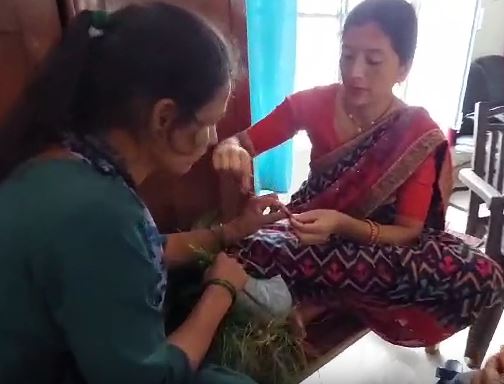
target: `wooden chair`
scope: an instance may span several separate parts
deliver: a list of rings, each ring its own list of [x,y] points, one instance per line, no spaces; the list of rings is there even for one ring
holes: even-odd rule
[[[469,235],[476,236],[480,234],[482,228],[486,228],[486,239],[485,243],[486,253],[504,267],[504,257],[502,251],[502,239],[504,219],[504,184],[504,123],[490,123],[491,118],[504,113],[504,106],[490,109],[488,103],[483,103],[476,104],[474,129],[475,145],[475,150],[473,158],[472,169],[463,169],[459,175],[460,180],[470,189],[470,199],[466,232]],[[470,329],[465,353],[469,367],[480,367],[503,311],[504,303],[483,312]],[[490,213],[489,217],[479,217],[480,207],[483,203]]]

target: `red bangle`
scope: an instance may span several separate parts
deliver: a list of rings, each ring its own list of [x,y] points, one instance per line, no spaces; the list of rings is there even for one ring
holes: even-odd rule
[[[375,223],[376,229],[376,235],[375,244],[379,242],[380,240],[381,225],[379,223]]]
[[[378,225],[374,222],[368,219],[364,221],[369,225],[370,233],[368,243],[371,244],[376,244],[379,238],[380,232],[380,230],[379,225]]]

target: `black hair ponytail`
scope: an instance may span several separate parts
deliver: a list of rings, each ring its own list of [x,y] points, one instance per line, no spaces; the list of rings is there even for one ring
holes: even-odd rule
[[[66,133],[84,136],[102,134],[113,126],[135,131],[145,129],[143,122],[149,109],[158,99],[169,98],[175,101],[182,114],[191,115],[211,100],[220,88],[231,80],[232,65],[228,45],[217,32],[199,17],[184,9],[163,3],[151,3],[147,5],[132,5],[107,15],[103,12],[84,11],[77,16],[68,27],[60,43],[52,52],[33,81],[0,129],[0,183],[19,164],[34,156],[52,144],[58,144]]]

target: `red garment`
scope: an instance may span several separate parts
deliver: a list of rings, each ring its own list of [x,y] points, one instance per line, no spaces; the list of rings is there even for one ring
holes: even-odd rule
[[[319,331],[315,336],[308,339],[316,348],[328,346],[325,340],[330,339],[338,313],[349,312],[358,316],[374,331],[390,342],[404,346],[415,347],[435,344],[473,323],[483,310],[497,305],[504,289],[503,268],[478,250],[463,246],[463,241],[443,231],[445,199],[442,191],[449,181],[452,172],[439,172],[432,187],[435,192],[429,212],[428,225],[413,245],[394,245],[368,244],[337,236],[330,237],[324,244],[312,245],[302,244],[287,220],[264,226],[257,232],[245,238],[228,251],[237,256],[251,276],[266,278],[281,275],[287,284],[296,302],[330,305],[336,300],[342,304],[342,311],[330,311]],[[293,196],[287,208],[295,213],[316,209],[333,209],[359,217],[372,217],[379,223],[388,223],[398,204],[389,198],[417,171],[431,154],[436,164],[449,171],[449,151],[446,138],[422,108],[408,107],[395,112],[378,124],[366,135],[361,135],[351,144],[353,150],[347,151],[341,147],[313,161],[311,165],[313,170],[306,182]]]
[[[254,147],[255,153],[259,154],[278,145],[291,138],[300,130],[306,130],[312,144],[311,160],[314,160],[332,151],[343,144],[338,135],[337,129],[331,129],[334,127],[335,101],[336,93],[340,87],[339,83],[298,92],[288,97],[269,115],[246,131]],[[433,192],[433,185],[436,179],[435,162],[434,157],[430,156],[404,184],[398,191],[397,196],[398,202],[397,211],[398,215],[414,219],[422,222],[426,219]],[[425,124],[435,124],[432,120],[425,118]]]

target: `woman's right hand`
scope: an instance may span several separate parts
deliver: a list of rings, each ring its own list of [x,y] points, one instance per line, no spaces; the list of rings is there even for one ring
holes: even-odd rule
[[[236,259],[230,257],[223,252],[222,252],[217,255],[213,265],[209,269],[206,275],[206,280],[219,279],[224,280],[230,283],[237,291],[242,291],[249,278],[242,266]]]
[[[477,372],[474,378],[471,382],[471,384],[499,384],[504,382],[504,349],[501,349],[500,354],[491,357],[486,364],[484,369]]]
[[[168,336],[168,342],[176,346],[186,354],[192,368],[196,370],[204,358],[221,323],[223,318],[230,308],[233,301],[233,295],[224,287],[215,284],[207,287],[198,302],[184,322],[173,332]],[[248,278],[248,277],[242,266],[234,259],[224,253],[220,253],[216,257],[213,264],[207,271],[205,275],[205,280],[214,279],[225,280],[234,287],[237,292],[243,290]]]
[[[252,159],[249,153],[240,145],[239,140],[234,136],[223,141],[214,149],[213,156],[213,164],[216,171],[226,171],[234,173],[241,181],[241,188],[243,193],[245,194],[250,192],[252,188]]]
[[[250,197],[241,215],[230,222],[223,225],[223,230],[224,242],[228,245],[233,244],[247,236],[256,232],[264,226],[288,217],[289,213],[286,207],[279,200],[275,194]]]

